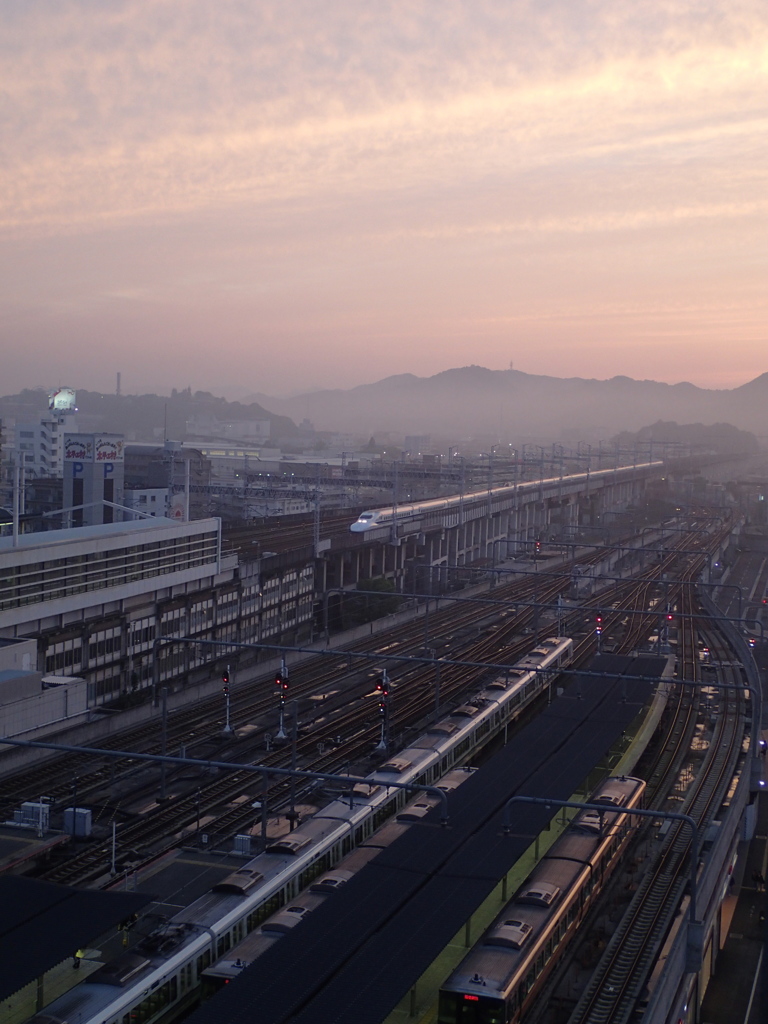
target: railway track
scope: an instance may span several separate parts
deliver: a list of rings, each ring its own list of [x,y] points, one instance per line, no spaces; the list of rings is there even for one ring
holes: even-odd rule
[[[242,801],[244,789],[254,785],[254,776],[210,780],[197,791],[177,796],[136,821],[130,821],[119,828],[119,847],[123,856],[125,851],[147,850],[152,856],[178,844],[180,838],[200,817],[200,799],[204,800],[207,832],[221,838],[253,823],[253,811]],[[332,729],[345,740],[344,749],[318,757],[316,753],[318,733],[300,739],[298,751],[301,766],[309,770],[332,771],[370,752],[379,727],[365,722],[370,716],[370,707],[353,708],[333,716]],[[529,607],[509,617],[487,636],[455,646],[450,654],[467,660],[495,662],[512,661],[536,640],[531,637],[520,640],[520,631],[530,625],[535,612]],[[428,715],[433,704],[431,681],[432,665],[424,669],[406,669],[397,675],[398,699],[392,722],[393,732],[406,729]],[[571,582],[570,564],[552,573],[495,588],[494,598],[522,601],[534,593],[541,604],[554,599]],[[71,861],[48,872],[45,877],[55,881],[83,883],[98,878],[109,855],[109,843],[104,841]],[[448,636],[488,619],[491,612],[461,605],[432,615],[430,622],[433,636]],[[441,691],[446,703],[476,682],[483,670],[445,664],[441,671]],[[328,675],[319,681],[323,687],[337,671],[320,658],[291,674],[292,687],[298,698],[318,691],[318,668]],[[381,656],[403,653],[422,646],[423,619],[398,632]],[[655,576],[666,569],[676,556],[670,554],[664,562],[647,570],[646,579],[616,589],[621,600],[634,589],[638,595],[647,594]],[[274,694],[244,704],[243,713],[263,714],[274,710]],[[284,750],[259,759],[264,763],[285,768],[289,756]],[[580,646],[579,656],[586,658],[594,647],[594,636],[588,635]],[[381,650],[381,638],[377,637],[352,649]],[[111,825],[118,808],[106,809],[102,820]],[[270,787],[269,802],[275,801],[284,783]],[[193,714],[182,727],[201,720]],[[66,798],[72,794],[68,783],[62,792]],[[584,561],[596,561],[605,556],[597,554]],[[114,742],[117,747],[125,739],[118,736]],[[33,792],[41,792],[39,779]],[[634,631],[639,637],[643,628],[639,626]]]
[[[126,761],[93,766],[93,758],[87,755],[70,754],[60,756],[5,777],[0,783],[0,808],[7,817],[21,800],[38,798],[43,792],[54,802],[70,799],[73,793],[73,778],[77,777],[76,788],[80,799],[86,800],[100,788],[111,784],[115,774],[131,770]],[[331,660],[327,657],[316,657],[291,670],[291,700],[305,700],[330,688],[340,690],[362,674],[361,663],[352,658],[349,662]],[[209,729],[222,710],[221,696],[215,695],[192,706],[178,709],[169,717],[166,744],[170,750],[185,745],[190,756],[194,756],[195,744],[204,743],[209,755]],[[493,606],[454,604],[430,615],[430,642],[433,647],[450,642],[454,655],[471,654],[472,642],[451,639],[470,627],[481,628],[482,623],[500,614]],[[552,600],[568,585],[571,570],[567,566],[552,575],[543,572],[537,581],[528,578],[498,587],[493,592],[495,601],[523,601],[534,595],[542,602]],[[255,690],[250,682],[232,693],[232,718],[244,722],[264,719],[268,722],[277,712],[271,678],[257,683]],[[161,753],[163,743],[159,736],[148,735],[146,722],[98,743],[107,750],[132,749],[140,753]],[[390,638],[382,656],[423,654],[424,619],[417,619],[399,628]],[[375,636],[346,647],[350,653],[376,653],[382,651],[382,637]],[[517,620],[520,630],[530,625],[533,614],[530,610]],[[230,742],[222,746],[221,760],[230,759],[230,751],[239,749]],[[261,732],[271,727],[267,723]]]
[[[314,517],[312,513],[282,518],[290,518],[291,522],[282,522],[279,516],[243,526],[225,526],[223,533],[224,550],[237,551],[245,555],[253,555],[255,550],[284,552],[293,548],[311,547],[313,543],[314,525]],[[321,513],[320,532],[322,539],[332,538],[336,536],[348,537],[349,527],[363,510],[363,506],[356,506],[341,512],[329,512]]]
[[[731,668],[728,681],[735,687],[732,693],[721,692],[715,701],[705,685],[673,687],[672,724],[647,773],[649,806],[663,808],[668,797],[672,799],[671,809],[689,814],[697,823],[700,835],[718,811],[742,759],[747,707],[739,671]],[[569,1018],[567,1024],[620,1024],[636,1020],[638,1001],[689,883],[692,836],[684,823],[673,823],[650,870],[646,871],[628,909]],[[711,650],[716,650],[720,661],[731,662],[713,622],[703,615],[696,601],[693,584],[704,562],[694,558],[688,570],[691,584],[682,586],[679,596],[678,667],[681,678],[701,681],[698,653],[702,630]],[[702,715],[714,723],[704,756],[697,756],[690,753],[694,734],[701,747]],[[543,1020],[545,1015],[538,1009],[532,1019]]]
[[[569,1024],[622,1024],[633,1019],[639,998],[688,885],[691,870],[692,840],[690,829],[682,822],[675,822],[670,829],[652,868],[645,874],[628,910],[611,940],[596,972],[569,1020]],[[693,777],[682,802],[676,808],[694,819],[701,834],[717,813],[740,759],[746,711],[743,694],[724,699],[721,714],[716,716],[711,740],[699,773]]]
[[[119,832],[121,856],[124,850],[150,849],[152,857],[179,844],[182,832],[199,819],[200,809],[198,792],[190,792],[122,826]],[[378,732],[378,725],[365,727],[365,719],[370,717],[370,709],[353,706],[334,718],[333,728],[346,737],[344,749],[326,757],[313,756],[317,741],[317,736],[301,737],[296,744],[301,767],[310,771],[331,771],[352,760],[370,753]],[[466,653],[467,660],[494,661],[493,656],[501,647],[510,663],[535,644],[535,637],[518,638],[522,623],[531,613],[527,610],[492,634],[475,642]],[[64,863],[49,869],[40,877],[64,884],[84,883],[100,877],[110,856],[111,840],[103,840]],[[427,697],[423,686],[416,686],[424,670],[413,669],[401,681],[403,697],[392,724],[404,728],[422,719],[431,703],[431,694]],[[207,782],[201,789],[207,815],[213,809],[243,798],[243,793],[254,786],[254,775],[234,772],[226,777]],[[206,827],[206,832],[215,836],[230,835],[246,824],[252,825],[254,816],[245,800],[245,806],[224,808]],[[483,669],[452,665],[453,672],[446,672],[442,685],[446,701],[450,701],[483,673]],[[266,766],[287,767],[291,754],[280,749],[259,760]],[[285,790],[284,782],[276,782],[269,788],[268,799],[274,800],[275,794]],[[407,689],[416,691],[408,697]]]
[[[719,808],[723,792],[730,783],[742,753],[745,709],[742,690],[716,707],[706,686],[670,685],[663,739],[641,773],[648,780],[647,806],[663,809],[667,800],[671,809],[688,812],[703,825]],[[690,839],[681,825],[670,829],[664,848],[665,853],[643,875],[643,881],[568,1020],[568,1024],[598,1024],[636,1020],[638,998],[687,885],[690,862],[685,860]],[[665,583],[663,598],[678,625],[678,677],[700,681],[698,649],[702,644],[701,630],[714,651],[719,643],[712,623],[700,614],[693,587],[704,565],[709,544],[717,545],[719,536],[702,537],[702,555],[687,552],[687,566],[675,575],[683,581],[673,589]],[[559,1023],[566,1004],[572,1004],[568,971],[579,951],[575,946],[567,955],[536,1006],[526,1018],[526,1024],[549,1022],[555,1005]],[[628,654],[640,636],[658,622],[658,591],[653,603],[647,581],[638,580],[636,592],[623,594],[621,602],[634,602],[637,609],[636,626],[627,630],[617,647]],[[691,748],[703,746],[703,719],[715,722],[705,756]],[[615,625],[617,620],[610,609],[604,618]],[[648,826],[640,834],[648,836]],[[585,931],[587,947],[589,929]]]
[[[177,846],[182,832],[200,818],[200,798],[196,792],[181,797],[121,827],[119,837],[121,850],[151,849],[151,857]],[[332,757],[313,757],[317,735],[300,738],[297,744],[301,767],[311,771],[332,771],[356,758],[370,753],[378,732],[378,724],[365,726],[371,710],[353,706],[333,718],[333,730],[345,737],[344,748]],[[536,636],[519,636],[535,614],[532,608],[525,608],[516,615],[509,617],[490,633],[467,643],[457,654],[464,659],[479,662],[513,662],[536,642]],[[425,675],[433,669],[408,668],[395,677],[400,697],[392,724],[394,730],[412,727],[430,711],[433,699]],[[63,864],[51,868],[42,876],[47,880],[70,884],[88,882],[100,876],[111,851],[111,840],[104,840]],[[209,783],[200,789],[208,816],[212,809],[242,798],[244,790],[254,785],[253,775],[237,774]],[[441,689],[446,705],[479,679],[485,670],[477,667],[449,665],[444,667]],[[226,808],[206,824],[206,832],[216,837],[229,835],[246,825],[252,825],[254,816],[245,800],[245,806]],[[555,573],[549,579],[545,573],[536,581],[523,583],[509,588],[518,598],[534,586],[541,600],[551,600],[570,582],[570,574]],[[289,753],[277,751],[259,760],[267,766],[287,767]],[[286,787],[282,781],[270,786],[268,797],[271,801]],[[472,612],[467,619],[472,622],[488,617],[488,611]],[[402,645],[399,635],[397,644],[389,645],[387,654],[399,653]],[[456,627],[450,609],[444,615],[452,629]],[[417,640],[421,641],[422,624],[415,625]],[[381,645],[379,639],[365,644]]]
[[[112,765],[89,768],[93,759],[71,753],[6,776],[0,783],[0,808],[7,813],[21,799],[35,799],[42,791],[55,800],[71,796],[73,775],[78,774],[78,792],[83,796],[115,772]],[[302,699],[329,687],[343,684],[342,670],[348,669],[351,676],[359,675],[359,664],[352,660],[348,665],[320,656],[309,659],[291,670],[291,699]],[[221,713],[221,697],[217,694],[190,707],[174,710],[168,724],[167,743],[172,747],[184,744],[191,754],[195,742],[208,739],[202,730]],[[544,570],[536,580],[529,577],[496,586],[493,592],[494,601],[522,601],[532,598],[545,602],[555,598],[568,584],[574,562],[567,562],[551,574]],[[497,609],[481,605],[452,604],[443,596],[444,610],[430,613],[430,643],[434,646],[471,627],[479,628],[483,621],[498,615]],[[269,680],[262,679],[253,690],[254,679],[232,692],[232,717],[245,721],[275,714],[275,697]],[[146,723],[104,740],[100,745],[108,749],[133,749],[142,753],[160,753],[160,738],[148,736]],[[424,634],[424,619],[416,619],[395,631],[386,644],[385,653],[390,655],[422,653],[420,641]],[[349,652],[375,653],[381,651],[382,637],[375,636],[347,646]],[[590,555],[578,561],[586,566],[601,556]],[[526,626],[534,616],[529,614]]]

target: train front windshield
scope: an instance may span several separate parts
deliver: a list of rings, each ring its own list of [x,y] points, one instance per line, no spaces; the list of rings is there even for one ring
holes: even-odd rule
[[[504,1001],[472,994],[451,992],[441,992],[439,1000],[439,1013],[438,1020],[439,1024],[505,1024],[506,1019]]]

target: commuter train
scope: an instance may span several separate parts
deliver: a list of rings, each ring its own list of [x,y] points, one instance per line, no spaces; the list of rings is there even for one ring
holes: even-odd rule
[[[403,808],[394,821],[385,824],[329,871],[322,875],[302,893],[265,922],[204,972],[202,987],[203,1000],[213,995],[241,973],[243,969],[252,963],[344,885],[360,870],[397,839],[415,822],[421,821],[440,802],[435,794],[422,793]],[[436,787],[447,793],[453,792],[477,770],[470,767],[452,769],[435,783]]]
[[[610,777],[595,792],[591,802],[606,806],[606,812],[582,811],[544,857],[474,947],[440,989],[438,1024],[517,1024],[529,1010],[555,966],[558,958],[568,945],[620,859],[633,834],[631,809],[641,807],[646,783],[631,777]]]
[[[487,489],[460,495],[455,495],[372,510],[363,511],[357,520],[351,524],[350,531],[356,533],[366,532],[379,528],[391,527],[394,519],[399,523],[441,511],[452,512],[476,502],[488,499],[489,493]],[[663,462],[655,461],[628,467],[620,467],[616,470],[600,470],[593,473],[582,473],[561,477],[548,478],[541,481],[529,481],[495,487],[490,492],[494,498],[535,493],[540,487],[558,484],[576,485],[587,482],[597,484],[602,480],[614,481],[623,470],[632,473],[637,470],[663,467]]]
[[[478,692],[431,727],[426,733],[359,783],[341,793],[290,832],[275,839],[259,854],[121,955],[44,1009],[68,1024],[154,1024],[173,1009],[181,1012],[196,1004],[205,970],[356,848],[412,799],[405,790],[387,788],[387,782],[431,785],[472,756],[550,685],[558,672],[572,661],[573,640],[554,636],[540,641],[537,647],[504,672],[494,671]]]

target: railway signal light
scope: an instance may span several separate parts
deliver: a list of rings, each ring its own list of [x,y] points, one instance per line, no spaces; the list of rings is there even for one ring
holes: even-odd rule
[[[229,670],[227,669],[222,672],[221,680],[224,686],[228,685],[230,681],[230,677]]]
[[[279,691],[284,692],[288,690],[289,686],[288,679],[281,672],[277,672],[275,678],[275,686]]]
[[[598,613],[595,618],[595,631],[598,636],[602,634],[602,628],[603,618],[601,613]]]
[[[534,549],[537,554],[541,551],[541,541],[536,539],[535,543],[535,547]]]
[[[379,710],[382,715],[386,714],[387,701],[389,694],[389,686],[388,681],[378,681],[375,688],[379,697]]]

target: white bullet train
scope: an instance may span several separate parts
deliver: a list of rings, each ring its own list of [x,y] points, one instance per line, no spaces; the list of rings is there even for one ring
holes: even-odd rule
[[[362,533],[391,526],[395,518],[398,523],[442,511],[451,512],[483,500],[488,500],[489,493],[488,488],[460,495],[455,495],[372,510],[363,511],[357,520],[350,525],[350,532]],[[539,490],[542,486],[563,485],[571,486],[589,482],[597,485],[603,480],[617,481],[640,470],[661,469],[664,464],[661,460],[636,465],[549,478],[494,487],[490,492],[493,499],[529,495]]]

